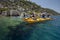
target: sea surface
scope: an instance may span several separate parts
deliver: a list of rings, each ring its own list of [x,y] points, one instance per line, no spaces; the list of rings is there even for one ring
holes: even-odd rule
[[[15,28],[13,28],[9,27],[9,31],[6,35],[3,40],[60,40],[60,16],[53,16],[52,18],[54,19],[52,20],[39,23],[29,24],[25,22],[20,23],[20,24],[15,26]],[[16,19],[16,17],[12,18],[15,19]],[[18,19],[18,18],[17,17],[17,19]],[[20,20],[20,19],[19,18],[19,20]],[[19,21],[18,20],[18,22],[19,22]]]
[[[37,25],[32,34],[29,40],[60,40],[60,16],[53,16],[54,20],[43,22],[45,23],[41,23],[37,24]]]
[[[52,18],[54,19],[50,21],[40,22],[42,23],[29,24],[24,23],[19,26],[20,27],[24,27],[22,29],[24,30],[19,32],[22,34],[18,34],[21,36],[17,36],[21,38],[17,38],[13,40],[60,40],[60,16],[53,16]],[[14,35],[14,37],[15,37],[15,36]]]

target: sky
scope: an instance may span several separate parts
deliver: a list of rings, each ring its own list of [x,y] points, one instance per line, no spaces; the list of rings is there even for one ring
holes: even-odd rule
[[[59,13],[60,13],[60,0],[29,0],[33,2],[34,2],[42,7],[52,9]]]

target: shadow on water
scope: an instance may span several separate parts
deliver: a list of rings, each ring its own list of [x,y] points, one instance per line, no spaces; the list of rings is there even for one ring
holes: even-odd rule
[[[24,23],[22,23],[19,25],[15,26],[15,28],[13,28],[13,26],[8,27],[9,31],[4,40],[28,40],[31,35],[31,34],[35,28],[37,26],[34,24],[29,24],[22,22]]]

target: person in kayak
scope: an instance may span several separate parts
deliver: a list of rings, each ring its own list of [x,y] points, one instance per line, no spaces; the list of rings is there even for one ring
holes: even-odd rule
[[[41,17],[43,18],[47,18],[46,17],[47,12],[45,11],[41,13]]]
[[[46,15],[44,14],[42,14],[42,18],[45,18]]]
[[[26,16],[24,12],[23,18],[24,17]]]
[[[23,15],[24,18],[27,18],[28,16],[25,12]]]
[[[30,18],[34,17],[34,13],[32,13],[31,15],[30,13]]]
[[[50,14],[47,14],[48,19],[50,16]]]
[[[30,18],[34,19],[35,21],[36,19],[36,14],[34,13],[33,12],[30,16]]]

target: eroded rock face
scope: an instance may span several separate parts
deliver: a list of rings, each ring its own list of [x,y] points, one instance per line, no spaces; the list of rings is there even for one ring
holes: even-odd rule
[[[0,4],[0,8],[3,8],[3,6],[4,5]]]
[[[21,14],[16,10],[10,10],[7,12],[7,16],[19,16]]]

